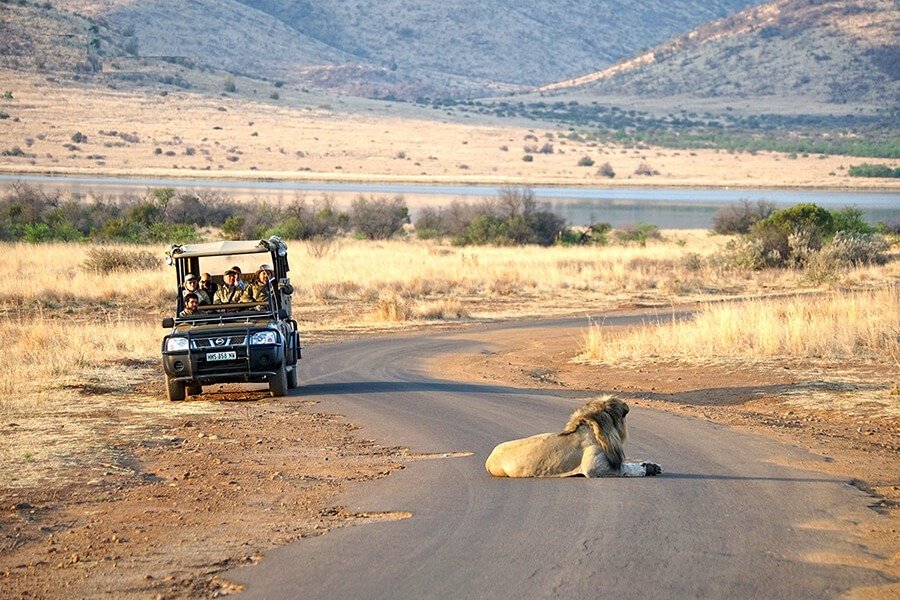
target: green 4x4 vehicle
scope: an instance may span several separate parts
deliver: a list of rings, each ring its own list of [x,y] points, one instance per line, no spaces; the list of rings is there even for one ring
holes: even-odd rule
[[[202,386],[216,383],[267,382],[272,396],[283,396],[298,385],[297,364],[302,355],[297,323],[291,316],[291,296],[293,288],[288,277],[287,245],[274,235],[266,241],[231,241],[173,246],[166,254],[166,261],[175,268],[177,292],[175,317],[163,318],[162,326],[172,330],[162,341],[162,360],[165,373],[167,396],[170,401],[183,401],[187,394],[201,394]],[[230,291],[229,280],[244,287],[257,283],[253,294],[234,293],[210,294],[206,286],[202,295],[196,291],[201,284],[191,281],[208,273],[211,285]],[[260,279],[252,282],[232,276],[232,265]],[[201,303],[193,309],[185,306],[185,297],[190,291],[201,297]]]

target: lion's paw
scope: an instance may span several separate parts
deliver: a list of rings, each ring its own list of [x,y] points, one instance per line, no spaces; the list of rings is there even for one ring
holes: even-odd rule
[[[650,462],[644,462],[640,464],[645,468],[646,476],[653,476],[658,475],[662,473],[662,469],[660,465]]]

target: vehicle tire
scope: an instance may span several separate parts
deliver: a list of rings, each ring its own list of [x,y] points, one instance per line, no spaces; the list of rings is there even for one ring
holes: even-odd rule
[[[298,368],[296,364],[295,364],[290,371],[287,372],[287,385],[288,389],[294,389],[298,387]]]
[[[284,366],[278,369],[278,370],[274,376],[268,378],[269,389],[272,396],[275,397],[279,397],[287,395],[288,389],[288,383],[286,371]]]
[[[166,378],[166,385],[167,397],[169,401],[182,401],[186,398],[185,390],[185,386],[183,382],[176,381]]]
[[[187,394],[192,396],[196,396],[202,394],[202,387],[200,383],[195,383],[187,386]]]

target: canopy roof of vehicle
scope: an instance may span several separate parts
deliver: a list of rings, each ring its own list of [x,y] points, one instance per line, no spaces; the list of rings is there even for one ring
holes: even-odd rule
[[[268,253],[277,247],[274,240],[242,241],[225,241],[195,244],[173,245],[167,255],[173,258],[183,258],[232,255],[260,253]]]

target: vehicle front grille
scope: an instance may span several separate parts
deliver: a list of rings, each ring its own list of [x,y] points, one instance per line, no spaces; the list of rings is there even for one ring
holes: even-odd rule
[[[191,337],[191,345],[192,349],[216,349],[237,346],[243,346],[246,342],[246,335],[225,335],[221,336],[201,337]]]

